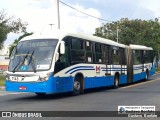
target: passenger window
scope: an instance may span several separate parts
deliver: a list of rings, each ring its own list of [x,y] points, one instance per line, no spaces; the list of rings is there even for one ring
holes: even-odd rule
[[[81,62],[85,62],[86,60],[85,56],[84,41],[82,39],[76,38],[72,38],[71,41],[71,60],[73,63],[77,62],[75,63]]]
[[[103,50],[104,52],[104,62],[107,64],[109,64],[110,60],[109,59],[109,46],[104,46]]]
[[[133,50],[133,56],[134,64],[136,65],[137,64],[141,64],[141,56],[140,52],[142,51],[138,50]]]
[[[100,53],[102,52],[101,48],[101,44],[97,43],[95,45],[95,52]]]
[[[71,46],[72,44],[71,48],[74,49],[79,50],[83,50],[84,49],[84,45],[83,42],[84,44],[83,40],[81,40],[77,38],[72,38],[72,39],[71,43],[72,42]]]
[[[92,43],[88,41],[86,41],[86,62],[92,63],[93,62],[92,55]]]
[[[71,57],[73,62],[84,62],[85,60],[85,55],[84,51],[72,50],[71,53]]]
[[[95,43],[95,62],[98,63],[102,63],[103,62],[102,59],[103,61],[102,52],[102,45],[98,43]]]
[[[92,43],[88,41],[86,41],[86,51],[92,51]]]
[[[120,64],[119,60],[118,49],[117,47],[113,47],[112,54],[112,64],[116,64],[119,65]]]

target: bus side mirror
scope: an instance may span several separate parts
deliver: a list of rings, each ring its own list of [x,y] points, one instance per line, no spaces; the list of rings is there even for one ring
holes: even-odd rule
[[[57,52],[55,57],[55,61],[58,61],[59,57],[59,53]]]
[[[60,54],[65,54],[65,42],[63,41],[61,41],[60,46]]]

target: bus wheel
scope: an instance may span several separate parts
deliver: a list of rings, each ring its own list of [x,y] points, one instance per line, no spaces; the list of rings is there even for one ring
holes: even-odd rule
[[[115,75],[114,80],[114,87],[115,89],[118,88],[119,84],[119,76],[117,75]]]
[[[81,93],[81,89],[82,85],[81,87],[81,82],[80,78],[76,77],[75,78],[73,88],[73,95],[79,95]]]

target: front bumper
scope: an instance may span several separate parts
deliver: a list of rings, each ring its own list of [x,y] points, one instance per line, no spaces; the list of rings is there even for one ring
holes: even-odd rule
[[[6,87],[6,91],[21,92],[27,92],[42,93],[55,93],[56,91],[56,86],[55,82],[56,83],[54,78],[52,77],[50,77],[48,81],[42,82],[14,82],[6,80],[5,85]]]

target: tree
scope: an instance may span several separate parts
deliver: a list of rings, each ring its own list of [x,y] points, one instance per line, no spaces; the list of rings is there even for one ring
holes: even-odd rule
[[[22,22],[22,20],[20,18],[16,19],[13,17],[8,17],[6,12],[3,10],[1,11],[0,12],[0,50],[2,47],[4,42],[7,38],[7,34],[11,32],[17,33],[20,32],[26,32],[26,28],[27,24],[26,22]]]
[[[11,45],[11,47],[9,49],[9,56],[11,56],[11,54],[14,48],[18,43],[20,40],[27,36],[29,36],[33,34],[34,33],[26,33],[28,32],[25,33],[19,37],[19,38],[14,40],[13,45]]]
[[[158,21],[158,19],[152,20],[140,20],[142,19],[129,20],[128,18],[124,18],[120,20],[115,22],[109,23],[104,24],[102,27],[96,28],[95,33],[94,35],[97,36],[110,39],[114,41],[117,41],[117,29],[118,31],[118,38],[120,43],[128,45],[131,44],[136,44],[149,46],[153,48],[156,55],[158,55],[160,51],[160,24]]]

